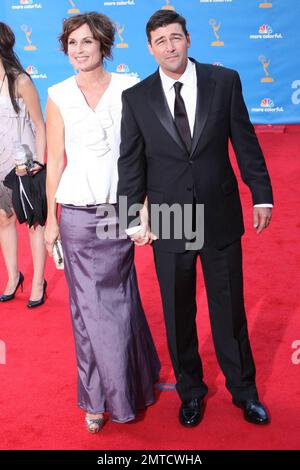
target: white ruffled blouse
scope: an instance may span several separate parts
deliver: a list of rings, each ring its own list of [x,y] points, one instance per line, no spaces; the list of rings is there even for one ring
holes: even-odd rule
[[[118,176],[117,161],[119,157],[121,112],[121,97],[122,91],[134,85],[139,81],[136,77],[112,73],[111,82],[94,110],[88,105],[83,94],[76,83],[75,75],[49,88],[48,93],[53,102],[58,106],[64,122],[65,140],[65,146],[67,158],[67,163],[59,184],[56,194],[56,199],[58,203],[80,206],[105,203],[117,203],[117,192]]]

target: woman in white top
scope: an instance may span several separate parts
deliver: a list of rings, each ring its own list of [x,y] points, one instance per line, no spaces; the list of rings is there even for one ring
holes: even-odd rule
[[[0,297],[0,302],[6,302],[14,299],[16,291],[23,286],[24,277],[18,266],[16,217],[13,210],[12,197],[12,192],[3,185],[4,177],[15,167],[14,142],[20,140],[29,147],[34,159],[43,164],[46,145],[45,127],[39,101],[38,94],[32,81],[23,68],[14,51],[15,37],[10,27],[4,23],[0,22],[0,243],[8,275],[8,281],[4,292]],[[30,298],[27,304],[29,308],[41,306],[44,302],[46,285],[44,278],[44,269],[46,254],[43,227],[38,226],[29,228],[29,234],[34,270]],[[37,171],[37,164],[32,170]]]
[[[136,78],[107,72],[103,66],[103,60],[110,57],[114,39],[114,26],[105,15],[92,12],[74,16],[64,21],[60,40],[63,50],[79,73],[49,88],[49,96],[46,111],[48,154],[47,184],[48,218],[45,236],[47,249],[51,256],[55,239],[61,237],[65,259],[65,269],[70,295],[70,304],[76,349],[78,376],[78,406],[86,411],[85,419],[87,430],[94,433],[102,427],[104,420],[103,413],[107,411],[112,421],[125,422],[135,419],[138,409],[154,402],[153,384],[158,378],[160,365],[140,300],[133,261],[133,244],[123,233],[117,238],[119,224],[116,212],[116,195],[118,178],[117,167],[120,139],[121,101],[122,91],[136,83]],[[57,218],[57,203],[61,204],[60,224]],[[63,160],[65,151],[67,156],[66,168]]]

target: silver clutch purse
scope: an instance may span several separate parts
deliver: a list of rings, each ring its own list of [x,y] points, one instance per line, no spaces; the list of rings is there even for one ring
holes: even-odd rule
[[[60,240],[59,239],[54,242],[53,251],[53,256],[55,264],[57,269],[63,270],[64,268],[64,259],[62,245]]]

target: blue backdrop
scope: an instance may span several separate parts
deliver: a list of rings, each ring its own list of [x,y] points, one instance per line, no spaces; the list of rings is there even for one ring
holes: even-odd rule
[[[173,8],[186,17],[192,40],[190,55],[200,61],[233,68],[240,73],[243,84],[245,99],[253,123],[300,123],[300,55],[299,51],[300,37],[299,19],[300,15],[300,0],[274,0],[269,2],[261,0],[118,0],[114,1],[98,0],[0,0],[0,20],[8,23],[15,32],[17,40],[16,50],[23,64],[34,80],[39,91],[43,110],[46,102],[48,86],[63,80],[74,73],[66,57],[59,49],[57,38],[61,29],[62,20],[76,13],[94,10],[109,15],[116,25],[116,44],[114,50],[114,61],[107,63],[108,70],[123,73],[137,74],[140,78],[144,78],[155,70],[156,66],[154,59],[149,55],[146,44],[145,25],[148,19],[155,10],[162,8]]]

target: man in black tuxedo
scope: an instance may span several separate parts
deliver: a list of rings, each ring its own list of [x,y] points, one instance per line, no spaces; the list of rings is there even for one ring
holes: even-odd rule
[[[179,205],[184,215],[184,208],[190,207],[190,237],[185,233],[178,239],[178,224],[173,216],[169,237],[164,236],[160,227],[156,232],[157,238],[153,235],[153,222],[150,217],[151,232],[134,217],[128,217],[128,233],[137,244],[156,239],[153,243],[156,269],[161,291],[169,350],[176,378],[176,388],[182,402],[179,412],[179,421],[186,426],[195,426],[202,420],[204,409],[204,398],[208,389],[203,380],[202,364],[198,351],[198,341],[196,329],[196,260],[200,256],[207,294],[213,338],[218,361],[226,379],[226,386],[231,394],[235,405],[243,409],[245,419],[256,424],[266,424],[269,420],[267,412],[259,401],[255,381],[255,368],[249,341],[243,295],[241,237],[244,231],[242,212],[237,182],[228,155],[229,138],[234,148],[242,178],[251,191],[254,205],[254,226],[258,234],[270,223],[273,201],[271,185],[266,165],[243,99],[240,78],[235,70],[199,63],[187,56],[190,40],[185,19],[174,11],[160,10],[151,17],[147,24],[148,48],[159,64],[159,69],[152,75],[123,93],[122,138],[119,162],[119,196],[128,196],[128,207],[148,199],[148,210],[150,215],[155,204]],[[196,209],[201,203],[204,208],[204,246],[197,247],[192,238],[203,228],[203,221]]]

